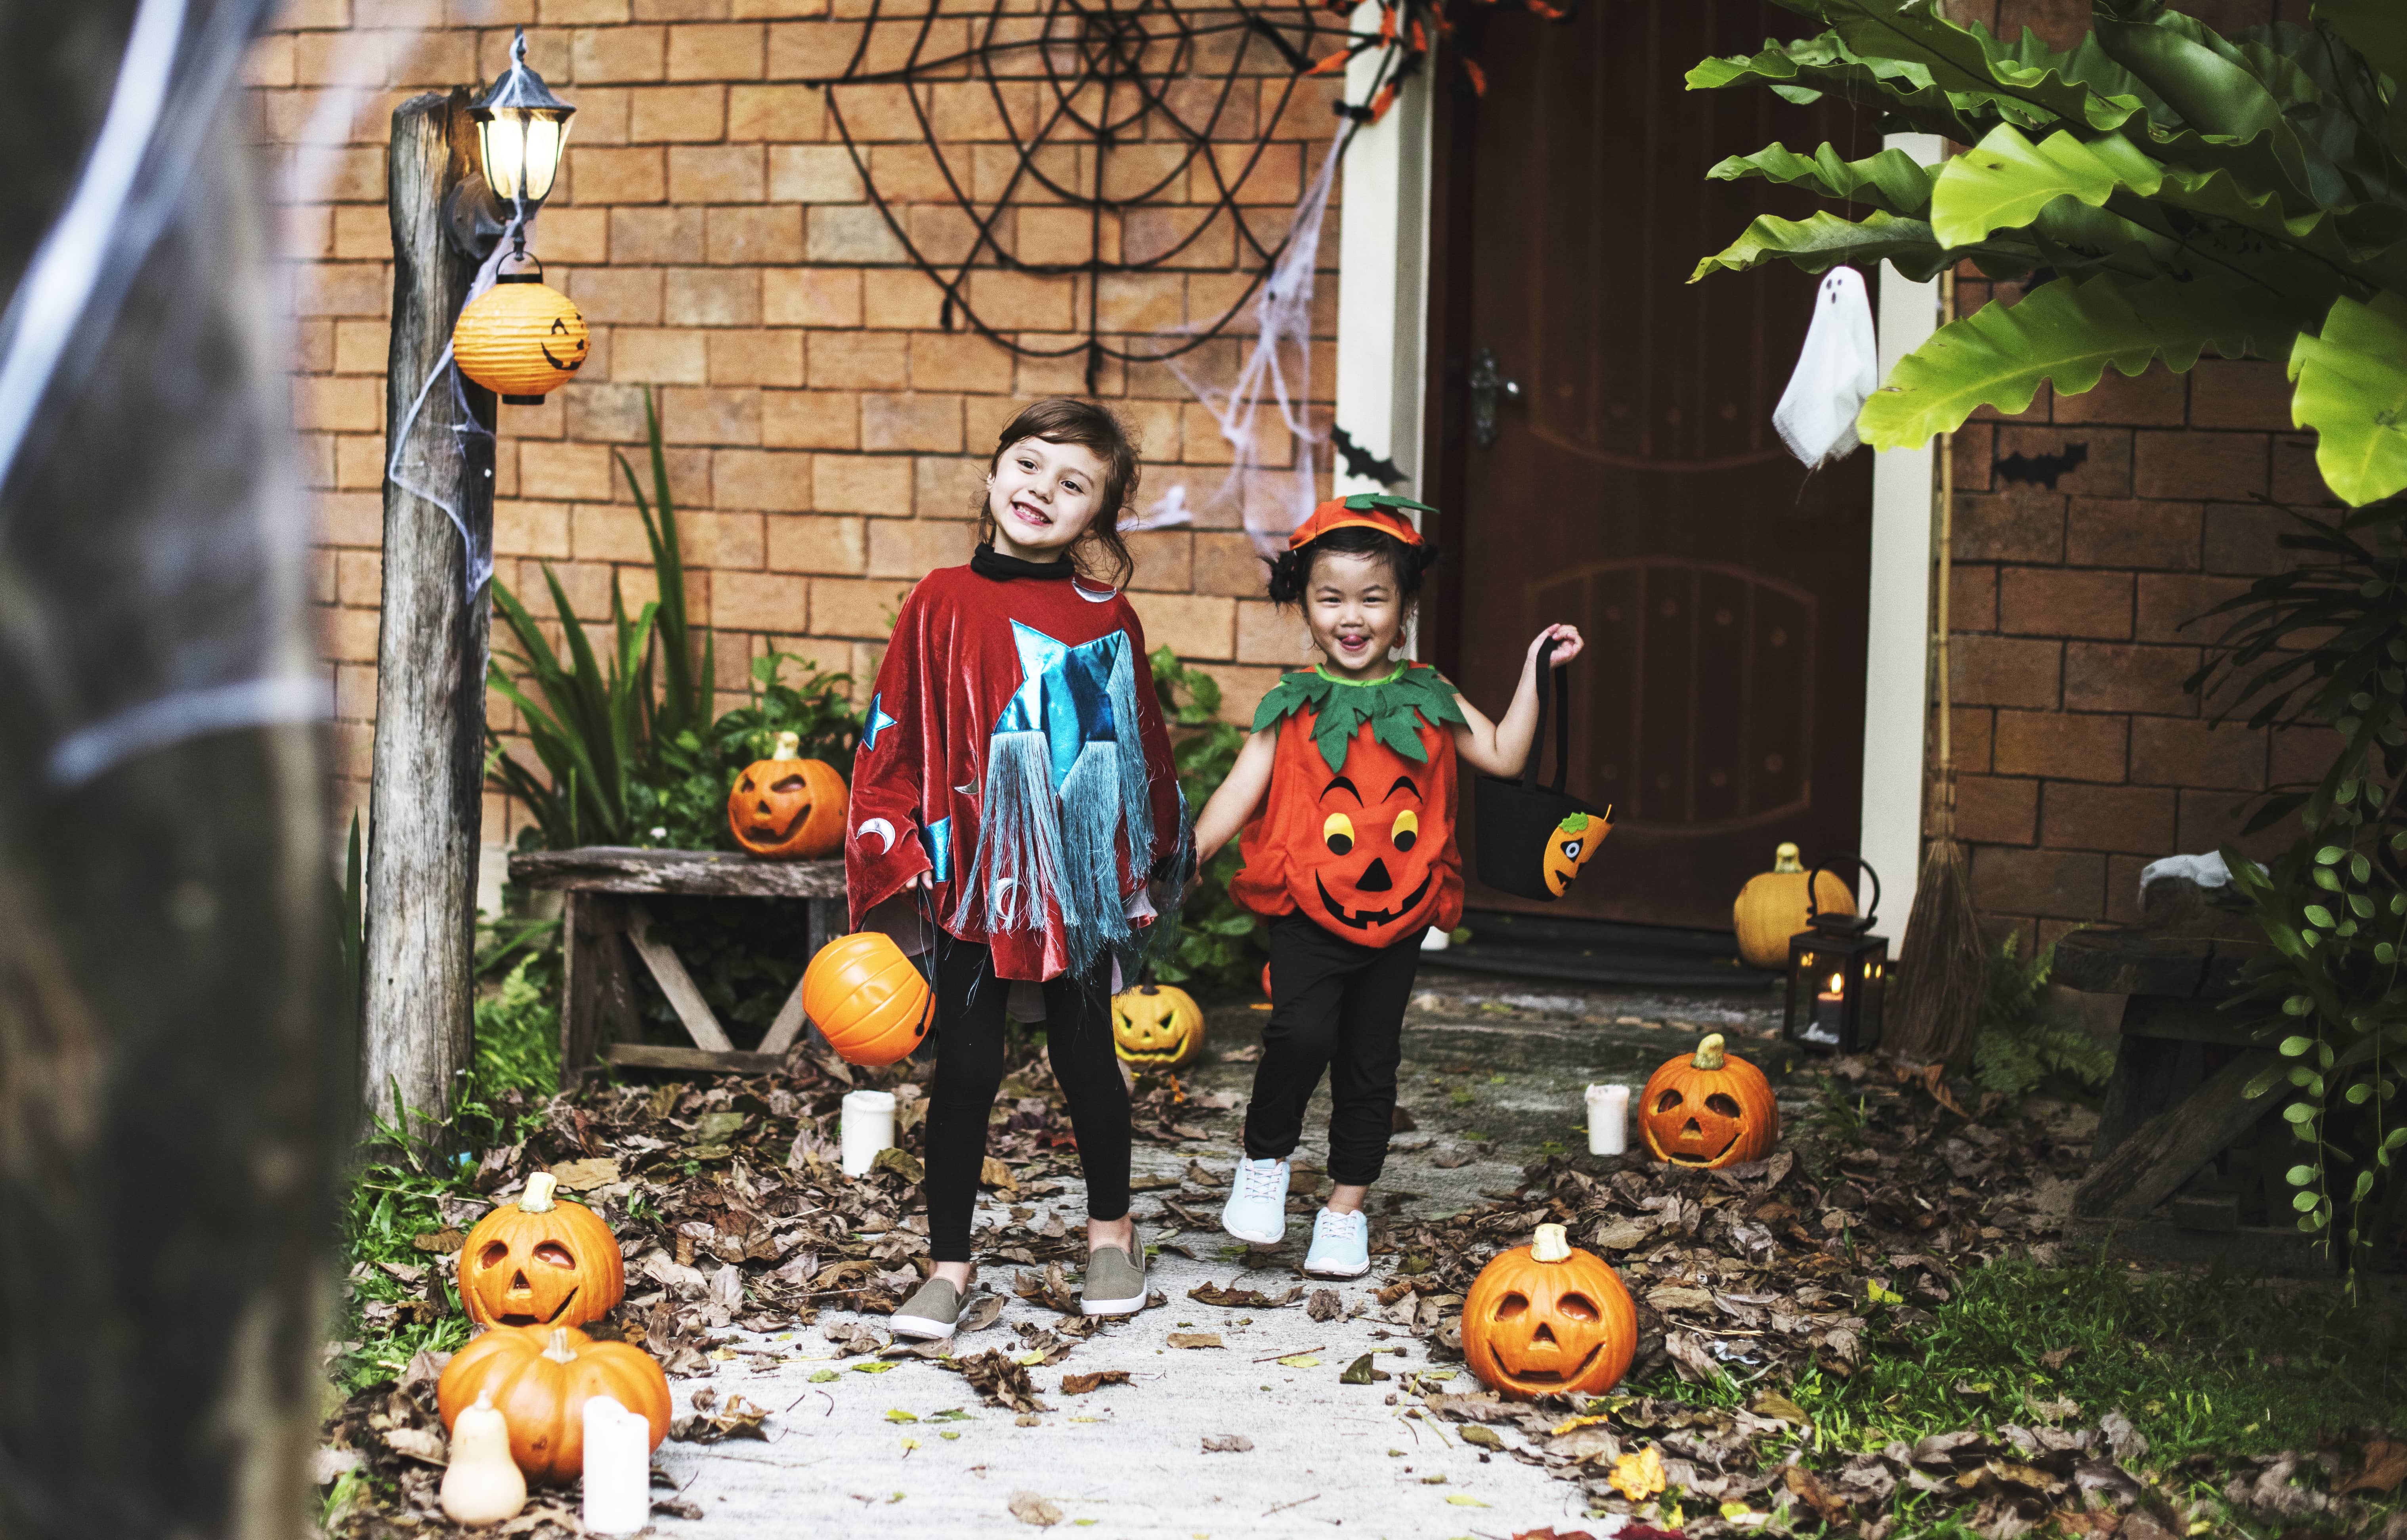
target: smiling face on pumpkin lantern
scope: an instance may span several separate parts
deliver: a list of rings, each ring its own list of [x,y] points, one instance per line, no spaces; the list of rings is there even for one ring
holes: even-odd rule
[[[1569,1247],[1561,1225],[1542,1225],[1531,1245],[1502,1253],[1485,1267],[1464,1300],[1461,1335],[1465,1358],[1480,1380],[1507,1396],[1523,1399],[1547,1394],[1596,1394],[1611,1388],[1625,1375],[1633,1360],[1637,1335],[1634,1305],[1612,1267],[1592,1254]]]
[[[1714,1167],[1761,1159],[1773,1149],[1780,1131],[1778,1108],[1766,1077],[1754,1065],[1726,1053],[1720,1034],[1703,1037],[1694,1056],[1674,1056],[1655,1072],[1640,1095],[1639,1120],[1645,1141],[1654,1154],[1669,1162],[1698,1167]]]
[[[843,777],[825,762],[799,759],[798,734],[779,734],[770,758],[751,763],[737,777],[727,804],[731,830],[738,844],[751,854],[764,857],[815,859],[832,855],[841,847],[848,795]]]
[[[554,1201],[554,1180],[548,1173],[536,1173],[519,1203],[501,1205],[480,1220],[465,1238],[459,1262],[460,1293],[470,1317],[482,1324],[526,1326],[575,1325],[601,1318],[619,1304],[625,1292],[622,1253],[605,1220],[582,1205]]]
[[[1443,824],[1446,810],[1428,807],[1420,785],[1426,767],[1412,765],[1381,746],[1357,741],[1348,755],[1346,774],[1328,777],[1317,799],[1322,820],[1318,840],[1300,857],[1301,873],[1312,879],[1311,904],[1361,945],[1384,946],[1427,922],[1435,878],[1432,863],[1445,839],[1423,827],[1428,820]]]

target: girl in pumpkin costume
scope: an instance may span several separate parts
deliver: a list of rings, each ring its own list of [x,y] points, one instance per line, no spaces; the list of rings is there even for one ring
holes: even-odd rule
[[[1335,1189],[1317,1222],[1305,1270],[1320,1276],[1357,1277],[1368,1270],[1366,1190],[1381,1172],[1395,1106],[1402,1025],[1426,930],[1458,924],[1463,890],[1455,833],[1457,759],[1495,776],[1518,775],[1536,728],[1539,648],[1551,637],[1560,667],[1582,649],[1575,627],[1550,625],[1532,642],[1511,708],[1491,723],[1429,666],[1392,660],[1435,551],[1402,510],[1427,506],[1384,494],[1325,502],[1294,534],[1271,575],[1270,596],[1283,606],[1300,604],[1324,663],[1283,677],[1258,708],[1252,734],[1196,823],[1197,857],[1206,862],[1243,825],[1243,867],[1230,886],[1232,898],[1270,921],[1272,1011],[1246,1121],[1245,1149],[1222,1219],[1230,1234],[1260,1245],[1283,1239],[1289,1165],[1308,1102],[1324,1073],[1331,1078],[1330,1171]]]
[[[1055,398],[1026,408],[1003,431],[978,509],[986,536],[968,565],[931,572],[905,599],[876,679],[856,760],[845,848],[852,927],[894,933],[906,951],[933,949],[938,1034],[925,1145],[933,1276],[891,1319],[896,1333],[925,1338],[949,1336],[970,1280],[972,1216],[992,1105],[1003,1077],[1005,998],[1018,985],[1042,992],[1050,1062],[1068,1103],[1086,1180],[1090,1249],[1082,1302],[1088,1315],[1131,1314],[1144,1304],[1144,1255],[1129,1218],[1130,1105],[1112,1045],[1109,996],[1155,938],[1175,933],[1175,916],[1157,911],[1149,878],[1170,879],[1163,897],[1175,897],[1188,853],[1185,814],[1137,616],[1117,590],[1082,578],[1074,556],[1102,550],[1124,579],[1131,564],[1116,520],[1136,485],[1136,454],[1111,414],[1087,403]]]

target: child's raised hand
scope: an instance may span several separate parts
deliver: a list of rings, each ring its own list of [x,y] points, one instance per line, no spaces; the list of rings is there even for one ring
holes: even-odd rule
[[[1584,642],[1578,630],[1574,625],[1558,623],[1545,628],[1531,642],[1525,661],[1533,667],[1540,650],[1550,637],[1555,640],[1556,648],[1551,659],[1552,666],[1560,668],[1577,657],[1583,649]]]

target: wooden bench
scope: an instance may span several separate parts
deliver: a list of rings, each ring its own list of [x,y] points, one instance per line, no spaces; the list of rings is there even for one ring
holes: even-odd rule
[[[2104,1096],[2090,1170],[2075,1191],[2067,1238],[2087,1242],[2112,1239],[2121,1251],[2159,1262],[2206,1262],[2221,1258],[2239,1270],[2305,1275],[2329,1272],[2333,1265],[2294,1224],[2285,1170],[2294,1160],[2286,1123],[2269,1117],[2290,1100],[2286,1083],[2252,1101],[2243,1093],[2248,1082],[2279,1057],[2260,1041],[2272,1011],[2224,1008],[2242,991],[2243,969],[2267,945],[2246,916],[2214,904],[2194,883],[2175,878],[2150,885],[2138,924],[2077,931],[2058,942],[2053,981],[2075,990],[2125,996],[2115,1065]]]
[[[843,862],[765,862],[733,853],[590,846],[569,850],[516,853],[509,859],[510,880],[523,887],[563,892],[564,980],[560,1058],[563,1085],[574,1085],[598,1060],[625,1067],[708,1072],[759,1073],[778,1068],[806,1028],[800,978],[756,1049],[738,1050],[672,949],[650,934],[652,920],[644,898],[658,895],[803,899],[808,901],[805,960],[847,927]],[[693,1047],[637,1043],[638,1022],[623,937],[650,972],[692,1039]]]

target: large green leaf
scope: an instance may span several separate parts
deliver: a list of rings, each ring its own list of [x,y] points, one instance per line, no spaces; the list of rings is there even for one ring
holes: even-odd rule
[[[2407,297],[2386,292],[2366,305],[2343,297],[2333,304],[2319,332],[2301,332],[2290,355],[2289,373],[2295,384],[2292,406],[2294,422],[2317,432],[2317,466],[2329,489],[2357,506],[2407,490]]]
[[[1828,198],[1865,203],[1889,214],[1917,219],[1926,217],[1930,203],[1931,173],[1904,150],[1889,148],[1863,160],[1846,161],[1826,141],[1809,157],[1793,152],[1778,142],[1754,155],[1728,157],[1706,174],[1713,179],[1736,180],[1757,176],[1787,185],[1803,187]]]
[[[2284,357],[2298,321],[2263,292],[2241,283],[2185,282],[2164,276],[2135,284],[2103,275],[2087,279],[2059,278],[2036,289],[2014,307],[1994,303],[1941,329],[1894,367],[1882,389],[1865,403],[1858,424],[1860,435],[1877,449],[1921,446],[1936,433],[1953,431],[1984,405],[2011,415],[2027,409],[2044,381],[2064,395],[2092,390],[2108,365],[2134,377],[2158,359],[2176,371],[2186,371],[2210,346],[2224,356]]]
[[[2321,97],[2310,79],[2287,62],[2267,54],[2260,67],[2277,76],[2272,86],[2243,62],[2246,58],[2194,18],[2165,9],[2144,23],[2099,17],[2094,27],[2101,47],[2164,99],[2187,129],[2211,142],[2221,140],[2239,147],[2263,140],[2288,185],[2317,204],[2350,202],[2353,193],[2328,155],[2294,132],[2285,114],[2285,97],[2310,104]]]
[[[1705,90],[1761,84],[1792,102],[1811,102],[1827,91],[1849,101],[1868,104],[1885,101],[1886,109],[1920,130],[1962,142],[1977,141],[2000,118],[1997,109],[1973,95],[1953,96],[1932,85],[1926,69],[1897,60],[1867,61],[1855,57],[1833,34],[1817,38],[1771,46],[1751,56],[1716,57],[1702,61],[1685,77],[1688,90]],[[2031,122],[2044,121],[2016,106],[2012,110]]]
[[[1744,271],[1774,260],[1787,260],[1809,273],[1820,273],[1843,263],[1870,266],[1886,260],[1917,281],[1927,280],[1950,260],[1948,252],[1936,242],[1928,222],[1875,212],[1860,221],[1851,221],[1824,210],[1800,221],[1767,215],[1758,217],[1730,247],[1702,261],[1689,278],[1691,283],[1716,270]]]
[[[1930,219],[1934,238],[1953,245],[1979,241],[1997,229],[2026,225],[2057,198],[2070,196],[2089,207],[2100,207],[2120,188],[2152,193],[2162,181],[2162,168],[2126,139],[2109,135],[2089,143],[2067,132],[2056,132],[2035,144],[2012,124],[2001,124],[1970,150],[1943,164],[1932,184]]]
[[[2043,64],[2026,64],[1984,33],[1979,35],[1939,17],[1932,0],[1824,0],[1820,8],[1839,36],[1859,58],[1904,58],[1924,65],[1935,86],[1949,93],[1970,93],[2017,105],[2039,121],[2057,120],[2102,130],[2115,128],[2145,109],[2138,96],[2105,95],[2065,75],[2066,60],[2051,53]]]
[[[2407,8],[2395,0],[2314,0],[2313,18],[2329,25],[2379,70],[2396,81],[2407,84]]]

